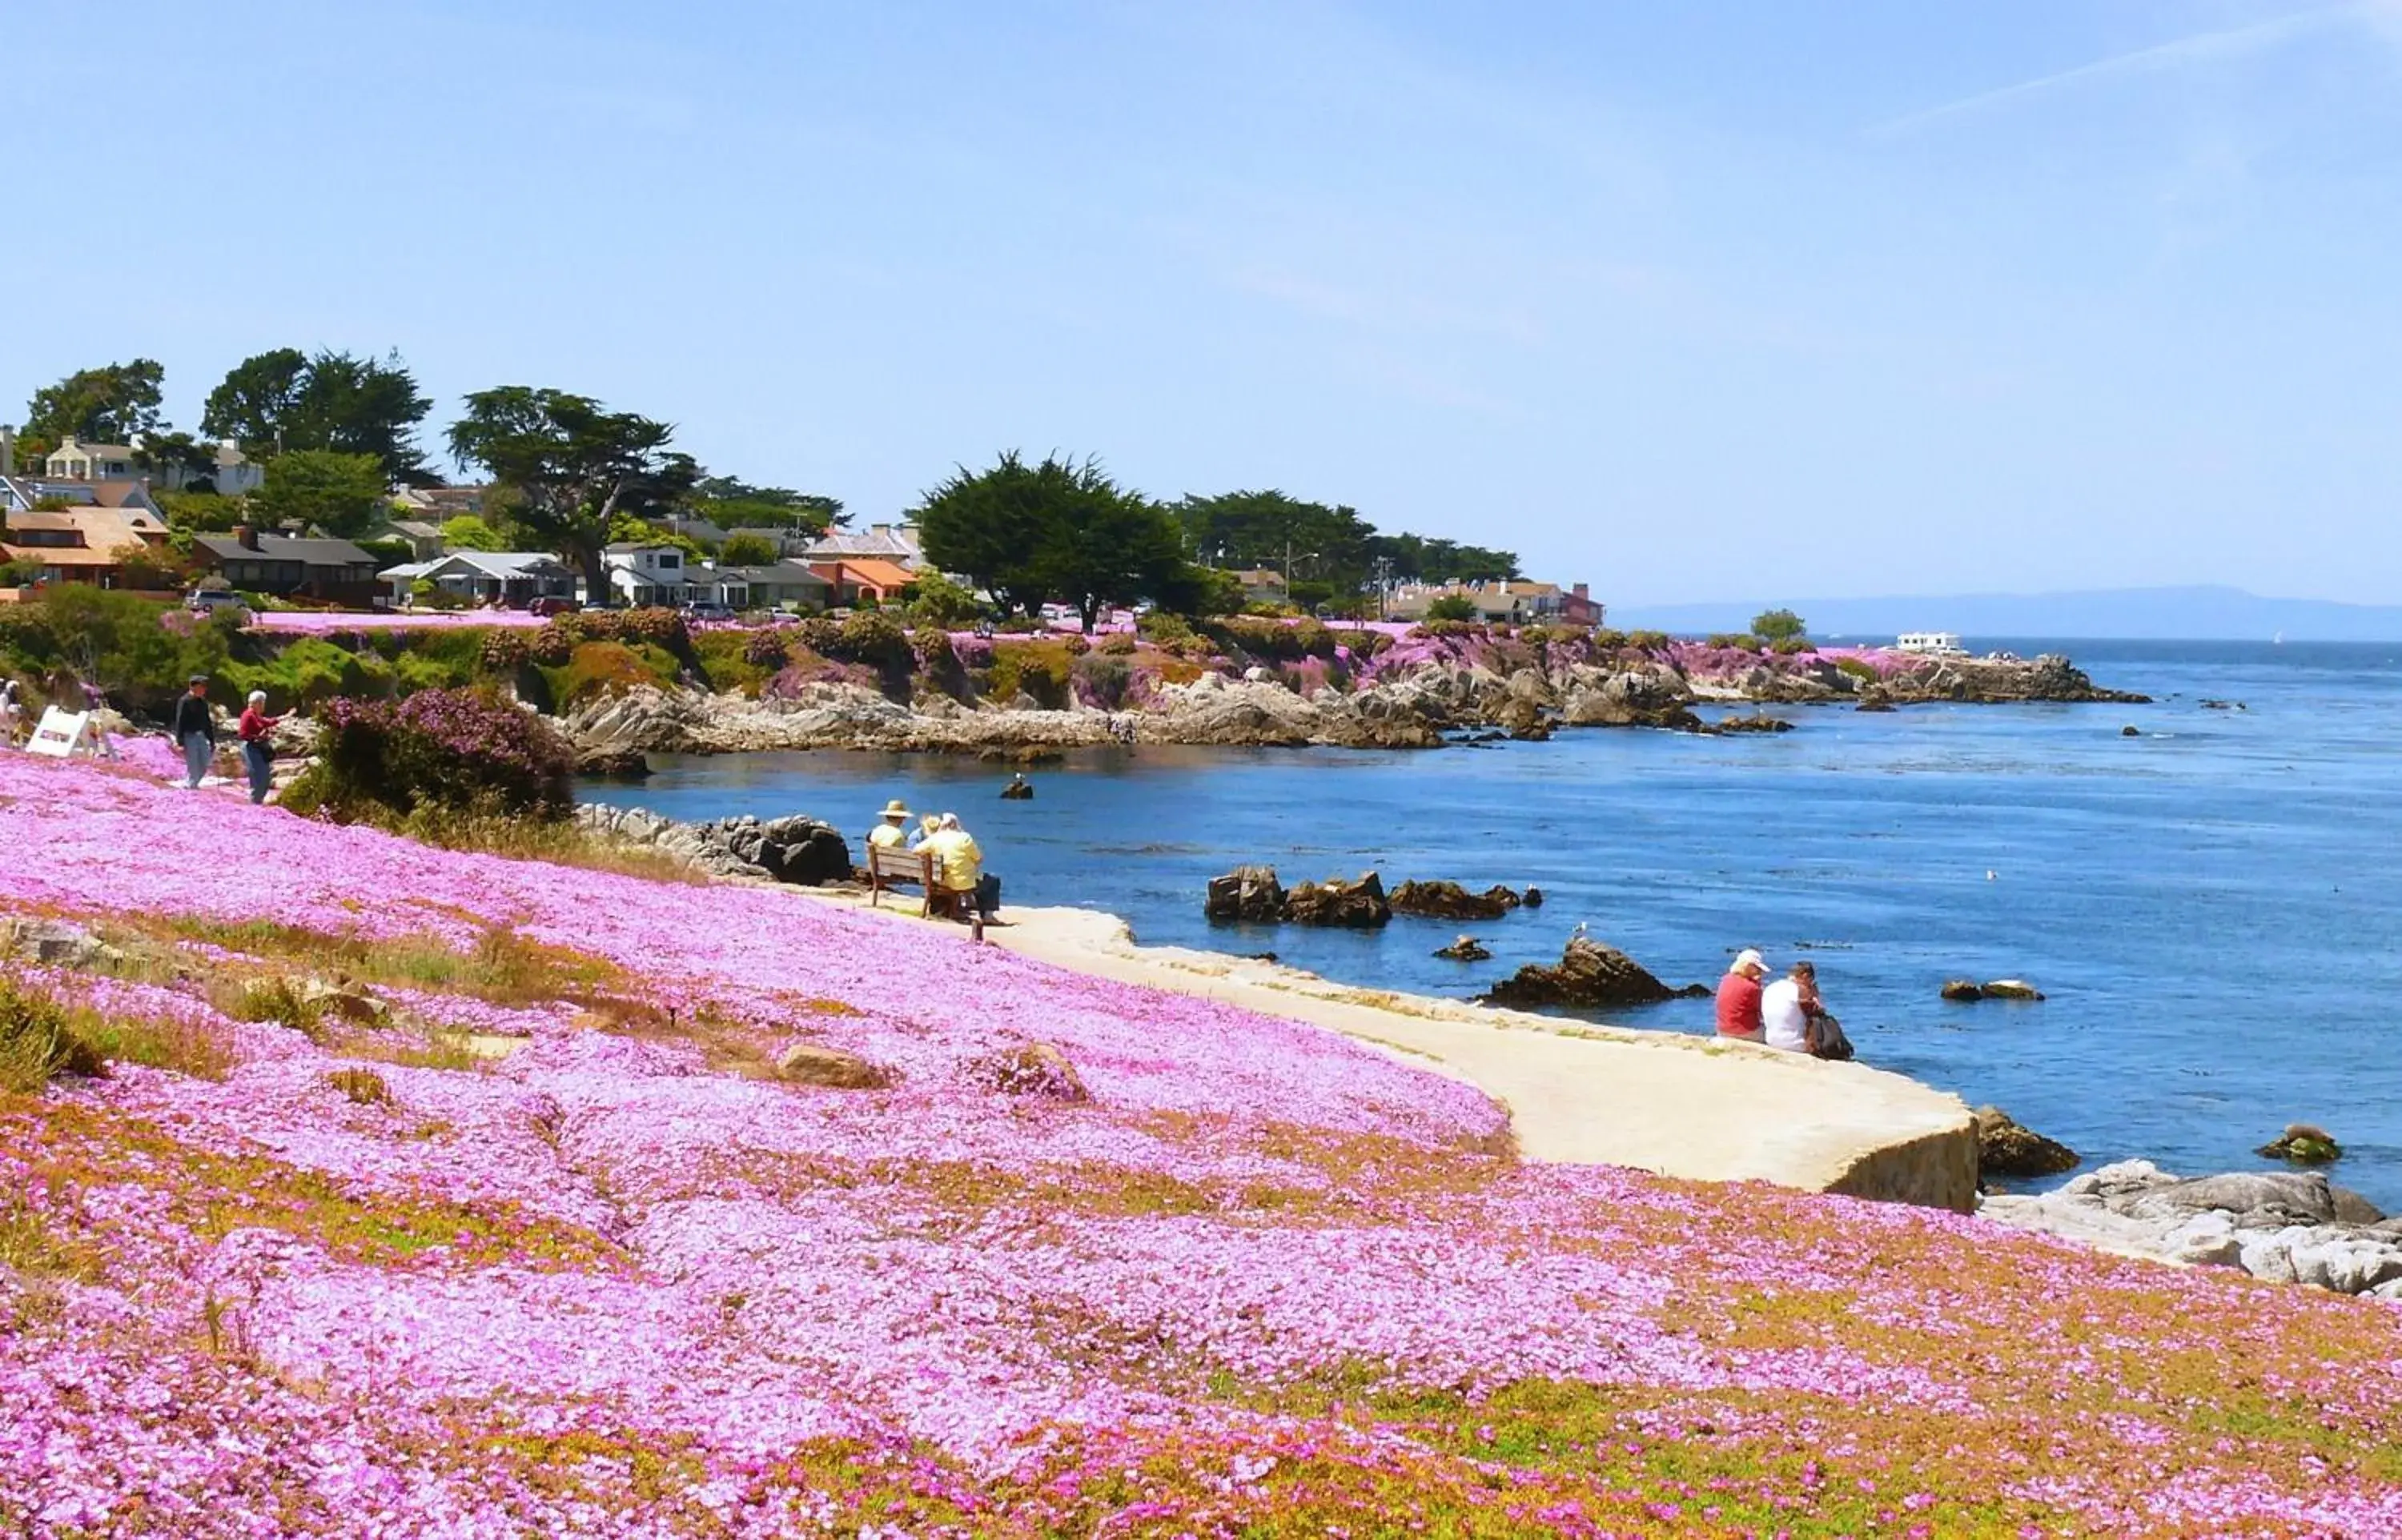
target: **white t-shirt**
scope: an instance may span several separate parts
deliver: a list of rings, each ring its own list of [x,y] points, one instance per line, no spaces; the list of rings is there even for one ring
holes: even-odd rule
[[[1797,1052],[1807,1052],[1807,1017],[1801,999],[1801,986],[1797,980],[1788,977],[1767,985],[1763,992],[1761,1007],[1765,1043],[1771,1047]]]

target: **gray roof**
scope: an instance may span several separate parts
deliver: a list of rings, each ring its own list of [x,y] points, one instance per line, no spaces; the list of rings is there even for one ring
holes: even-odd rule
[[[197,536],[193,543],[220,558],[296,561],[305,566],[335,566],[371,565],[375,557],[349,541],[324,538],[297,538],[260,533],[255,550],[244,545],[238,537],[228,534]]]
[[[828,580],[801,562],[786,560],[768,566],[726,568],[720,570],[753,584],[832,586]]]
[[[571,571],[552,554],[542,552],[500,552],[459,551],[431,559],[402,564],[380,572],[378,576],[385,578],[426,576],[456,563],[490,576],[505,579],[545,568],[563,571]]]

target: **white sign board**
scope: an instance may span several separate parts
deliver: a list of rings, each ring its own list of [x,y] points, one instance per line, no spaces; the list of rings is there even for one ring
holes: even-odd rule
[[[67,757],[81,747],[90,720],[90,712],[68,713],[52,707],[46,709],[27,747],[27,752],[50,757]]]

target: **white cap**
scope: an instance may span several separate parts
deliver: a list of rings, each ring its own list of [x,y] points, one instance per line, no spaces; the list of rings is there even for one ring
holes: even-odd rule
[[[1730,967],[1730,972],[1741,971],[1746,969],[1758,969],[1765,972],[1766,967],[1763,956],[1758,950],[1746,948],[1738,954]]]

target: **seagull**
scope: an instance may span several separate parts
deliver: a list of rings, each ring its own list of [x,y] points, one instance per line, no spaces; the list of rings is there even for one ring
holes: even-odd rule
[[[1987,881],[1993,881],[1997,880],[1997,873],[1992,869],[1987,869],[1984,874]]]
[[[1588,929],[1587,922],[1580,921],[1574,928],[1572,935],[1577,938],[1582,938],[1586,936]]]

